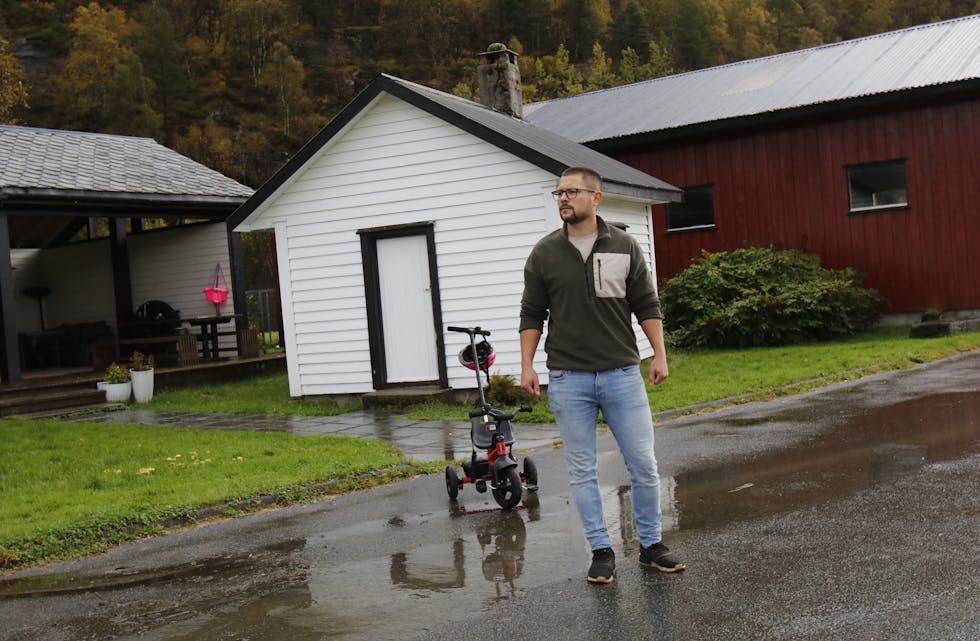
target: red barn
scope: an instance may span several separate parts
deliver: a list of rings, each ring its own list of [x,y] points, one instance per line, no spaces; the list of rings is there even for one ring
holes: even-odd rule
[[[851,266],[869,274],[863,284],[878,289],[891,303],[886,312],[913,312],[934,306],[947,310],[980,309],[980,42],[980,14],[854,40],[712,68],[525,106],[525,120],[582,143],[684,189],[685,202],[653,207],[657,271],[661,279],[671,278],[704,251],[773,246],[816,253],[829,268]]]

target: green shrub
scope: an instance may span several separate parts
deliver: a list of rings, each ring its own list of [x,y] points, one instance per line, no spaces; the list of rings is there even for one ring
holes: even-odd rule
[[[707,347],[743,347],[791,344],[852,334],[872,326],[877,320],[884,300],[876,290],[858,287],[863,276],[853,269],[831,270],[820,266],[819,257],[798,251],[753,248],[711,254],[706,252],[693,264],[661,287],[660,292],[666,328],[671,345],[688,348]]]
[[[490,375],[488,384],[485,390],[485,396],[488,402],[495,407],[502,408],[519,405],[528,402],[530,398],[528,394],[518,383],[513,375],[498,373]]]

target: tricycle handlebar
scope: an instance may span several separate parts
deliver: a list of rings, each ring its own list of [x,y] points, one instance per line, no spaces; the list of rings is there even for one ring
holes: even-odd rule
[[[448,326],[447,330],[455,332],[468,333],[466,334],[474,335],[491,336],[491,331],[483,330],[478,326],[474,328],[468,328],[452,326]]]
[[[522,406],[511,413],[506,413],[500,410],[492,408],[488,406],[484,406],[483,408],[469,412],[468,417],[473,418],[488,415],[498,420],[509,420],[521,412],[532,412],[533,408],[530,406]]]

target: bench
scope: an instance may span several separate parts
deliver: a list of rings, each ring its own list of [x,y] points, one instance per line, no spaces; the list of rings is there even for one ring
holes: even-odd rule
[[[167,336],[141,336],[130,338],[123,338],[113,341],[103,341],[100,346],[100,358],[95,360],[110,361],[118,360],[123,356],[128,357],[132,352],[137,351],[153,355],[153,359],[158,362],[171,361],[176,361],[178,365],[193,365],[201,362],[201,355],[197,348],[197,337],[193,334],[172,334]],[[103,367],[109,363],[96,363]]]

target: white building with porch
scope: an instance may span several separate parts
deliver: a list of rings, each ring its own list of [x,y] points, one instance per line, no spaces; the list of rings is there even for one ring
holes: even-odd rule
[[[561,224],[551,193],[561,172],[569,166],[591,166],[604,176],[606,193],[600,213],[609,223],[621,225],[636,237],[654,266],[650,205],[680,199],[679,189],[508,113],[393,77],[381,74],[228,220],[234,231],[274,229],[290,391],[293,396],[362,394],[397,386],[428,384],[455,389],[474,389],[474,375],[456,362],[466,336],[446,331],[447,326],[480,326],[489,331],[498,356],[491,373],[519,374],[519,314],[524,262],[535,241]]]
[[[245,310],[243,294],[234,287],[240,263],[238,235],[230,233],[224,220],[253,193],[251,189],[147,138],[7,126],[0,126],[0,294],[3,349],[0,372],[3,382],[18,381],[25,369],[96,366],[92,349],[99,343],[117,345],[126,338],[126,329],[139,319],[136,312],[147,302],[158,301],[179,312],[182,319],[221,315],[235,322],[244,320],[237,310]],[[203,291],[212,281],[218,265],[232,295],[219,307],[207,300]],[[235,346],[235,331],[226,331],[221,347]],[[150,230],[147,220],[167,220],[170,225]]]

